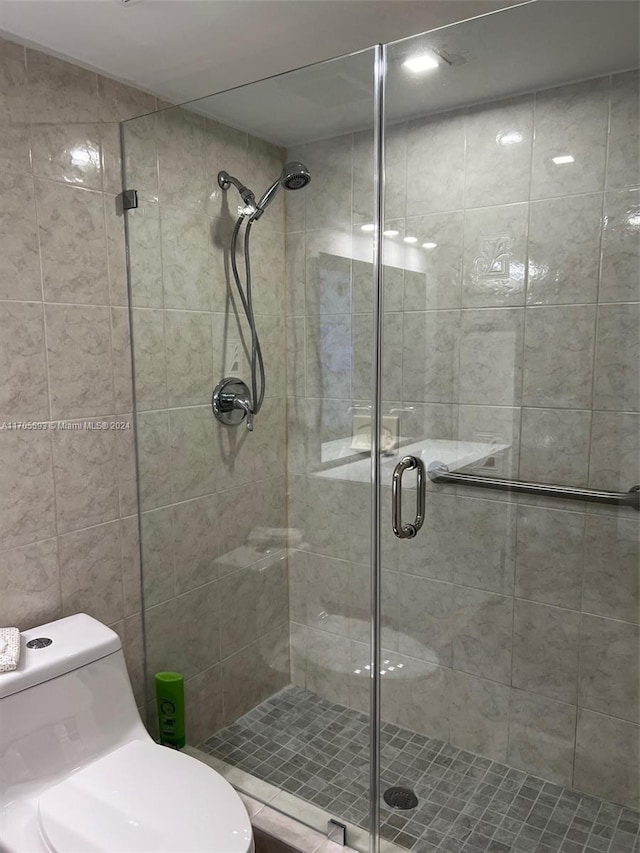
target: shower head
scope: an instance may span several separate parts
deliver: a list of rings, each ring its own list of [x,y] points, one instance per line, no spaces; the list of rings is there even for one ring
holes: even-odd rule
[[[304,188],[311,180],[310,172],[304,164],[296,161],[286,163],[279,177],[265,192],[256,205],[257,209],[252,216],[252,220],[258,220],[273,200],[281,187],[287,190],[296,190]]]
[[[303,163],[292,161],[285,164],[281,175],[279,179],[280,184],[287,190],[297,190],[305,187],[310,182],[311,178],[309,170]]]
[[[229,189],[231,185],[235,186],[245,204],[246,205],[255,208],[256,206],[256,201],[254,193],[250,189],[245,186],[236,178],[224,170],[219,172],[217,177],[218,185],[225,191]]]

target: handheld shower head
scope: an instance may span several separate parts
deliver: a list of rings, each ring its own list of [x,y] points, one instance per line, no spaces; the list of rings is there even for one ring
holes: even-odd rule
[[[296,190],[304,188],[311,180],[310,172],[304,164],[296,161],[286,163],[279,177],[265,192],[256,205],[257,209],[251,218],[255,220],[259,219],[269,205],[273,200],[281,187],[287,190]]]

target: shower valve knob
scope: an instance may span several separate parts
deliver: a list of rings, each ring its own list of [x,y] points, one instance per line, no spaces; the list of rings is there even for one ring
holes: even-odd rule
[[[249,388],[242,380],[232,377],[226,377],[214,389],[212,397],[212,407],[213,413],[217,420],[227,426],[238,426],[246,417],[246,426],[249,431],[253,431],[253,408]]]

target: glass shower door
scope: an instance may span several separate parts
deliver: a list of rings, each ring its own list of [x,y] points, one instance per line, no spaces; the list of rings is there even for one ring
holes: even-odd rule
[[[381,837],[412,850],[568,851],[637,849],[639,756],[638,525],[640,357],[637,9],[626,3],[527,4],[390,45],[386,50],[383,373],[381,450],[382,522],[382,628]],[[394,536],[390,490],[394,473],[398,483]],[[420,486],[415,473],[424,473],[424,519],[420,529]]]

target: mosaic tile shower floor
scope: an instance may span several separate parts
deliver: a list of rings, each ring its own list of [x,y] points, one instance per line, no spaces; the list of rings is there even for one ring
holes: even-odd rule
[[[640,853],[640,813],[566,788],[422,735],[385,723],[382,732],[382,790],[394,785],[411,786],[418,798],[418,807],[409,811],[392,810],[382,802],[382,836],[415,853],[614,853]],[[333,816],[366,827],[368,820],[368,716],[296,687],[287,687],[206,741],[204,750],[329,812]]]

